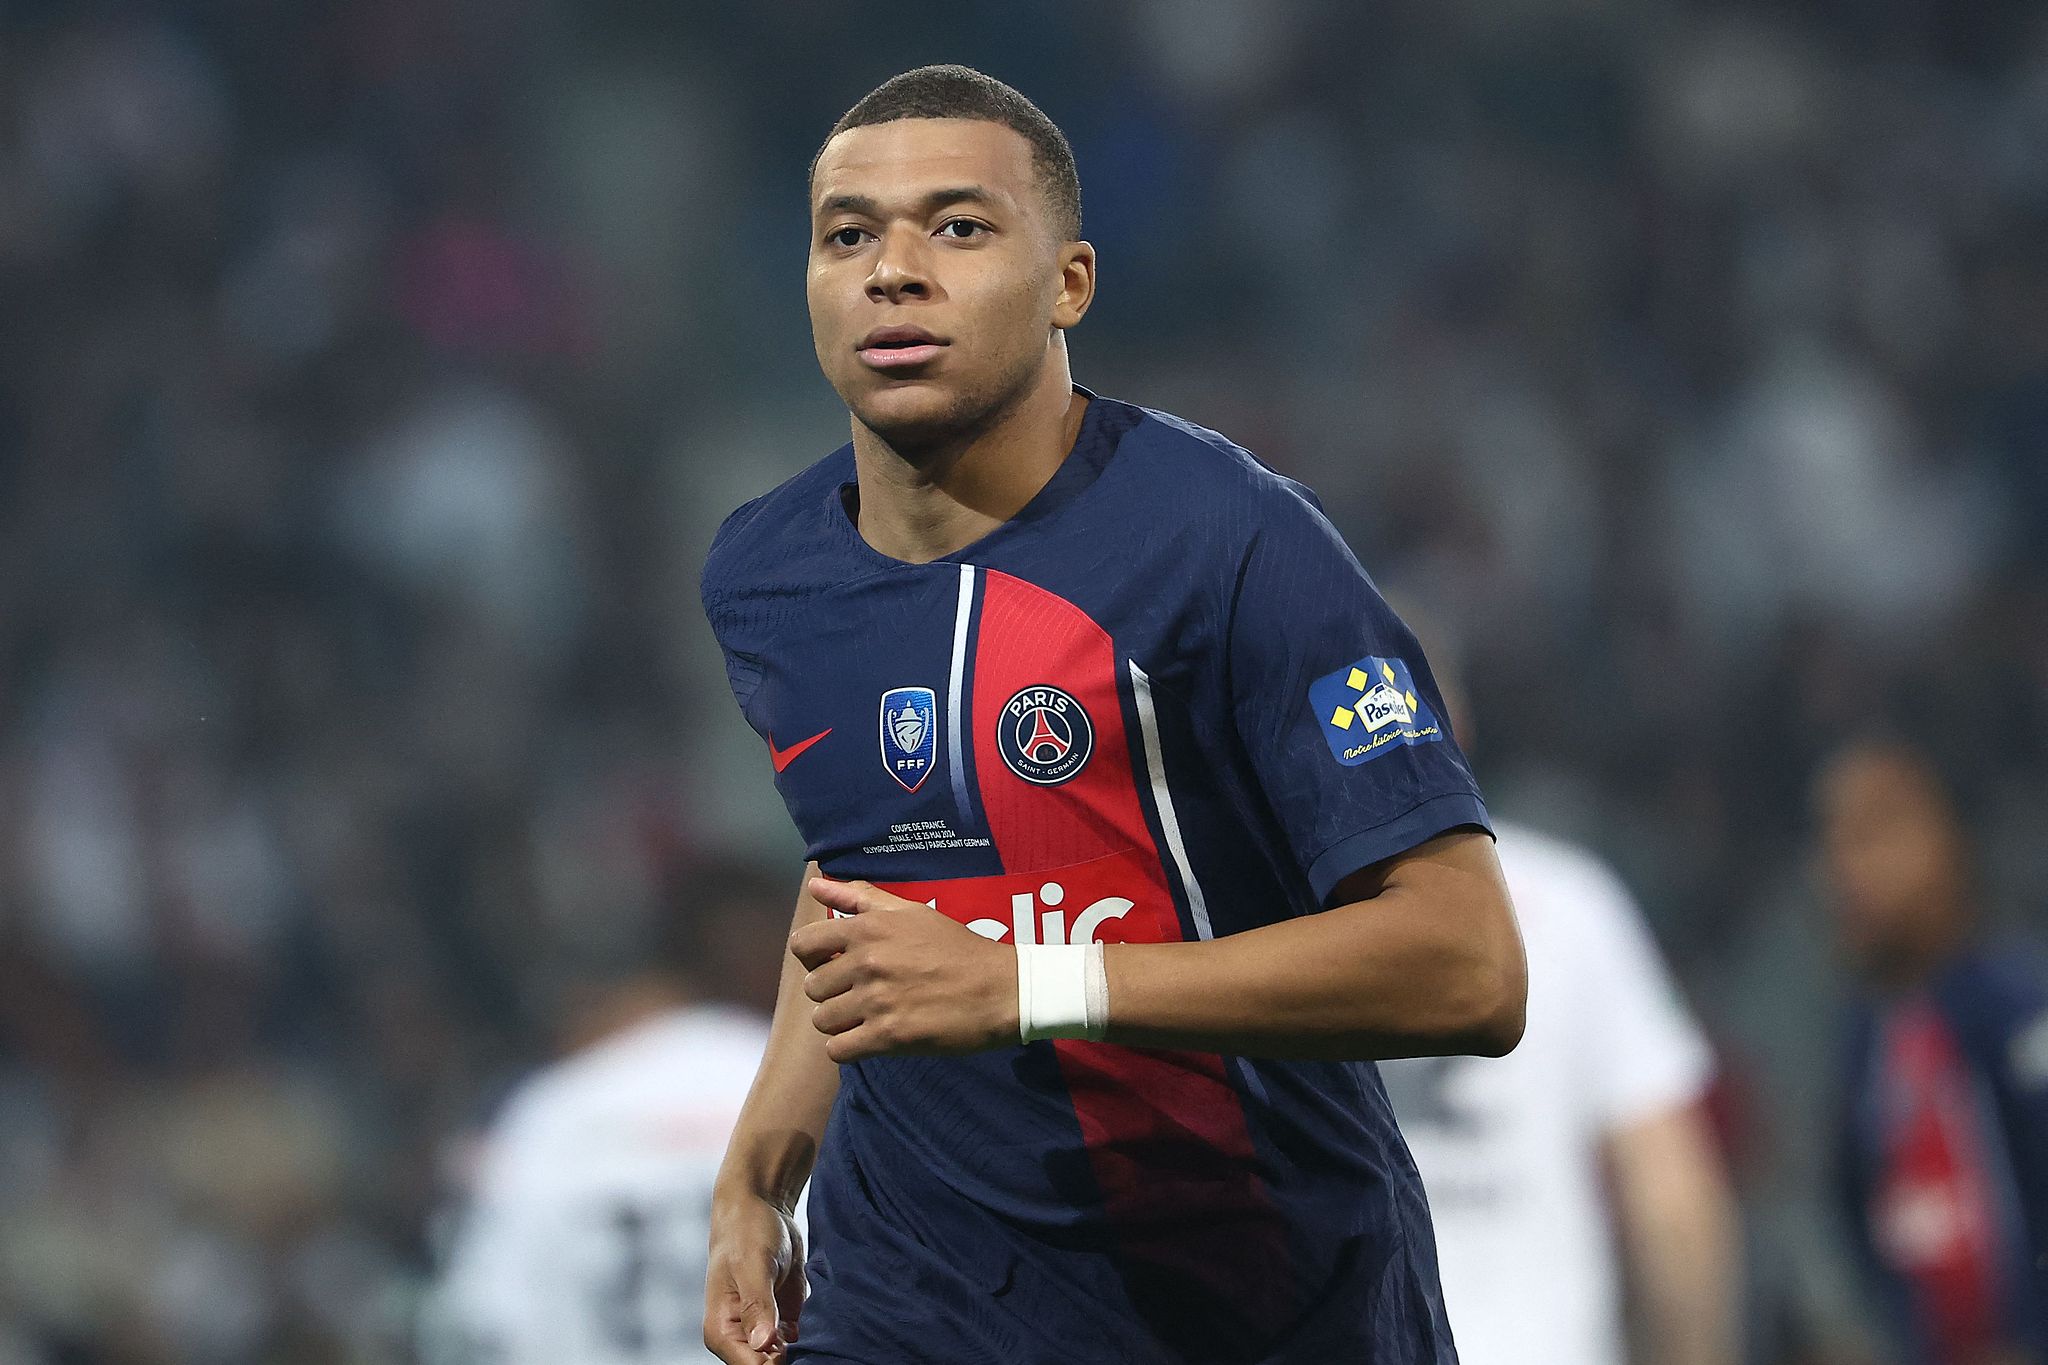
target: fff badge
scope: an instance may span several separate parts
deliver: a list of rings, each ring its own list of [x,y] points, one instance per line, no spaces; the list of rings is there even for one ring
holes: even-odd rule
[[[900,687],[884,692],[880,704],[880,746],[883,765],[891,776],[909,792],[917,791],[934,766],[936,754],[937,709],[935,693],[930,687]]]
[[[1347,766],[1359,766],[1397,747],[1439,742],[1445,737],[1440,720],[1418,695],[1407,665],[1401,660],[1369,656],[1312,682],[1308,699],[1318,716],[1323,734],[1336,760]]]

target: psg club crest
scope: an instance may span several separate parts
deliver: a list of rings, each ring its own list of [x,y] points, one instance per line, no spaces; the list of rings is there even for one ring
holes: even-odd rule
[[[880,745],[883,764],[891,776],[909,792],[916,792],[934,767],[936,755],[937,707],[934,690],[928,687],[901,687],[884,692],[880,704]]]
[[[1059,688],[1041,685],[1019,690],[1003,708],[997,727],[998,748],[1008,768],[1025,781],[1046,786],[1062,784],[1080,772],[1091,756],[1094,738],[1092,720],[1078,701]]]

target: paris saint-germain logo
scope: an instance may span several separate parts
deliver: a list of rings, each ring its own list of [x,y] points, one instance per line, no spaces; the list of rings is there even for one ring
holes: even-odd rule
[[[937,705],[934,690],[928,687],[900,687],[884,692],[880,705],[880,747],[884,767],[907,791],[916,792],[936,764]]]
[[[1020,778],[1038,785],[1058,785],[1075,776],[1086,764],[1093,750],[1093,723],[1084,708],[1071,695],[1055,687],[1040,685],[1020,689],[1003,708],[997,727],[998,748],[1007,766]]]

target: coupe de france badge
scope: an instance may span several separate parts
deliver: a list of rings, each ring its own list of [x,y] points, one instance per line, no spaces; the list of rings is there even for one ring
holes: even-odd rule
[[[880,745],[883,764],[891,776],[908,791],[916,792],[934,767],[936,754],[937,709],[935,691],[928,687],[900,687],[884,692],[880,704]]]
[[[1311,682],[1308,700],[1318,716],[1325,739],[1339,763],[1356,767],[1398,746],[1440,742],[1445,736],[1439,719],[1417,693],[1411,673],[1402,660],[1369,656]]]

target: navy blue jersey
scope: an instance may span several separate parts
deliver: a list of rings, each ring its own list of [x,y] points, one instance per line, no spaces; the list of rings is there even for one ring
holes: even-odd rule
[[[1973,950],[1952,963],[1921,993],[1860,1005],[1852,1018],[1844,1122],[1840,1133],[1842,1194],[1859,1261],[1887,1308],[1900,1343],[1912,1365],[1947,1365],[1995,1347],[2022,1353],[2015,1359],[2048,1363],[2048,961],[2030,946],[2002,944]]]
[[[1308,492],[1217,435],[1167,415],[1092,396],[1075,447],[1045,488],[1014,518],[964,550],[920,566],[885,557],[864,543],[847,508],[856,473],[850,445],[732,515],[713,542],[703,592],[742,712],[769,745],[779,789],[810,853],[830,876],[871,880],[1006,943],[1151,942],[1214,938],[1320,910],[1348,874],[1487,816],[1422,655]],[[1371,1064],[1277,1061],[1060,1040],[957,1058],[889,1057],[846,1066],[812,1183],[812,1290],[796,1358],[863,1362],[1356,1361],[1393,1365],[1452,1362],[1423,1191]]]

